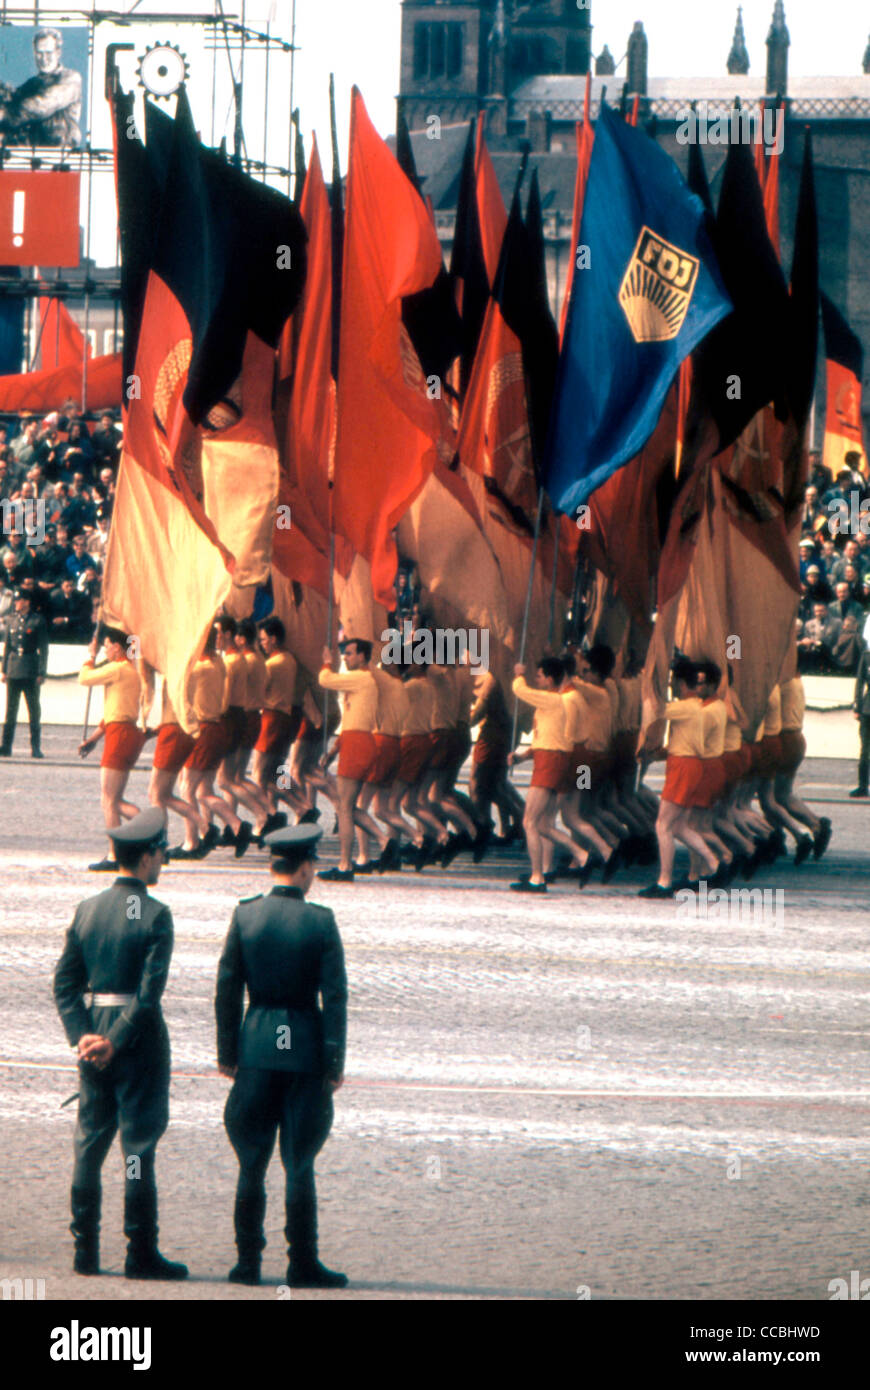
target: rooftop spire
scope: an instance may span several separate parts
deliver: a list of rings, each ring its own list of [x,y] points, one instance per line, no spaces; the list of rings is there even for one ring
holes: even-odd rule
[[[766,42],[768,51],[766,92],[770,95],[785,95],[787,91],[788,50],[790,43],[790,38],[786,24],[784,8],[784,0],[775,0],[774,12],[769,33]]]
[[[737,17],[732,46],[727,61],[727,72],[732,75],[744,75],[749,72],[750,62],[745,40],[745,35],[742,16],[742,7],[738,6]]]

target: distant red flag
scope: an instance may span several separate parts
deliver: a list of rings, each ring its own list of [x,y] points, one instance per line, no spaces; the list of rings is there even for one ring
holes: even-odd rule
[[[443,263],[440,244],[424,203],[369,120],[360,91],[352,89],[350,153],[342,291],[333,518],[335,527],[371,565],[374,599],[391,609],[397,558],[392,530],[433,469],[436,456],[434,443],[443,426],[442,402],[428,399],[425,378],[402,320],[402,298],[432,286]]]
[[[503,239],[507,223],[507,214],[490,154],[484,139],[484,121],[481,115],[476,132],[475,167],[478,212],[484,256],[490,287],[494,284]]]
[[[80,357],[77,363],[58,368],[0,377],[0,410],[14,412],[26,410],[41,413],[59,409],[70,397],[80,402],[82,395],[82,363]],[[88,365],[87,390],[87,408],[91,410],[114,409],[120,405],[122,397],[122,359],[119,353],[91,359]]]
[[[77,365],[81,367],[85,346],[83,334],[62,301],[52,297],[45,297],[38,300],[39,334],[39,367],[43,370],[49,370]],[[91,358],[91,345],[87,345],[87,357]]]
[[[864,353],[861,343],[831,299],[822,292],[821,299],[826,357],[827,397],[823,462],[835,478],[845,464],[846,453],[854,451],[861,455],[859,469],[866,478],[868,474],[868,464],[864,445],[861,406]]]

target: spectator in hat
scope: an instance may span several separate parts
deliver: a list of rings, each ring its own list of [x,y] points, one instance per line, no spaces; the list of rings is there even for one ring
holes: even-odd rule
[[[818,602],[827,605],[833,598],[833,593],[827,580],[823,578],[821,568],[816,562],[808,566],[806,576],[806,590],[801,603],[801,613],[805,618],[813,615],[813,608]]]
[[[842,627],[840,620],[831,618],[828,612],[827,605],[821,602],[815,602],[813,609],[813,616],[803,623],[798,638],[799,669],[804,672],[821,672],[833,670],[834,665],[833,648],[840,635]]]

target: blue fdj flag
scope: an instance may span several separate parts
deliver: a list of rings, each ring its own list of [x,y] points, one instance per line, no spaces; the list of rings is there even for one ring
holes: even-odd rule
[[[578,259],[561,356],[542,482],[559,511],[573,512],[596,488],[640,451],[655,428],[664,400],[681,363],[731,307],[704,224],[705,212],[701,199],[691,193],[672,159],[647,135],[623,122],[603,107],[596,128],[580,233],[580,247],[588,247],[588,268]]]

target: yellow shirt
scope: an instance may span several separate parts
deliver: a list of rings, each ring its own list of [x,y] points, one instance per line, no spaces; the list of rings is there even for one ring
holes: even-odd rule
[[[247,683],[244,705],[246,709],[255,710],[262,710],[264,705],[267,675],[265,659],[260,651],[249,650],[241,654],[246,664]]]
[[[222,654],[225,672],[224,710],[231,706],[244,707],[245,703],[247,686],[247,664],[241,653],[228,651]]]
[[[567,718],[567,708],[565,699],[561,693],[547,691],[529,686],[523,677],[516,677],[512,684],[513,693],[535,709],[531,745],[533,749],[569,752],[573,750],[573,741],[566,732]]]
[[[704,748],[703,757],[708,758],[719,757],[725,750],[725,736],[728,719],[726,706],[722,699],[713,698],[708,702],[703,702],[703,723],[702,727]]]
[[[580,741],[591,751],[605,752],[609,748],[612,730],[612,713],[611,698],[606,688],[587,682],[581,681],[579,677],[574,677],[571,682],[585,707],[582,735]]]
[[[579,693],[574,689],[562,693],[562,698],[565,704],[566,716],[566,736],[570,741],[572,746],[583,741],[583,729],[586,712],[586,707]]]
[[[124,721],[138,722],[141,698],[141,681],[135,666],[125,659],[117,662],[109,662],[97,667],[88,659],[79,673],[79,683],[84,686],[92,687],[100,685],[105,686],[103,718],[105,723]]]
[[[778,735],[782,728],[781,694],[779,685],[776,685],[771,693],[767,703],[764,720],[764,735]]]
[[[323,688],[340,692],[344,695],[341,732],[361,731],[371,732],[375,729],[377,720],[377,687],[372,671],[365,669],[335,673],[327,666],[319,672],[318,682]]]
[[[642,723],[642,676],[620,678],[617,683],[619,695],[619,711],[615,732],[623,732],[639,730]]]
[[[401,736],[428,734],[433,729],[432,718],[434,707],[434,692],[427,677],[412,677],[404,683],[403,721],[401,728]]]
[[[685,756],[704,757],[703,721],[704,707],[699,697],[690,697],[683,700],[672,700],[665,705],[663,717],[670,722],[668,741],[668,753],[675,756]]]
[[[223,709],[223,699],[225,675],[223,664],[219,656],[207,656],[199,659],[192,668],[189,685],[189,699],[198,722],[213,721],[220,719]]]
[[[264,708],[278,710],[290,715],[294,707],[296,684],[297,664],[292,655],[280,649],[266,659],[267,680],[264,695]]]
[[[402,680],[397,676],[392,676],[381,668],[374,668],[371,673],[375,681],[378,693],[376,732],[393,737],[400,737],[405,716],[406,692]]]
[[[460,693],[450,671],[433,667],[429,671],[428,679],[433,689],[434,702],[432,730],[452,729],[458,721],[460,701]]]
[[[781,730],[801,730],[804,721],[805,707],[805,694],[801,676],[797,675],[781,687]]]

